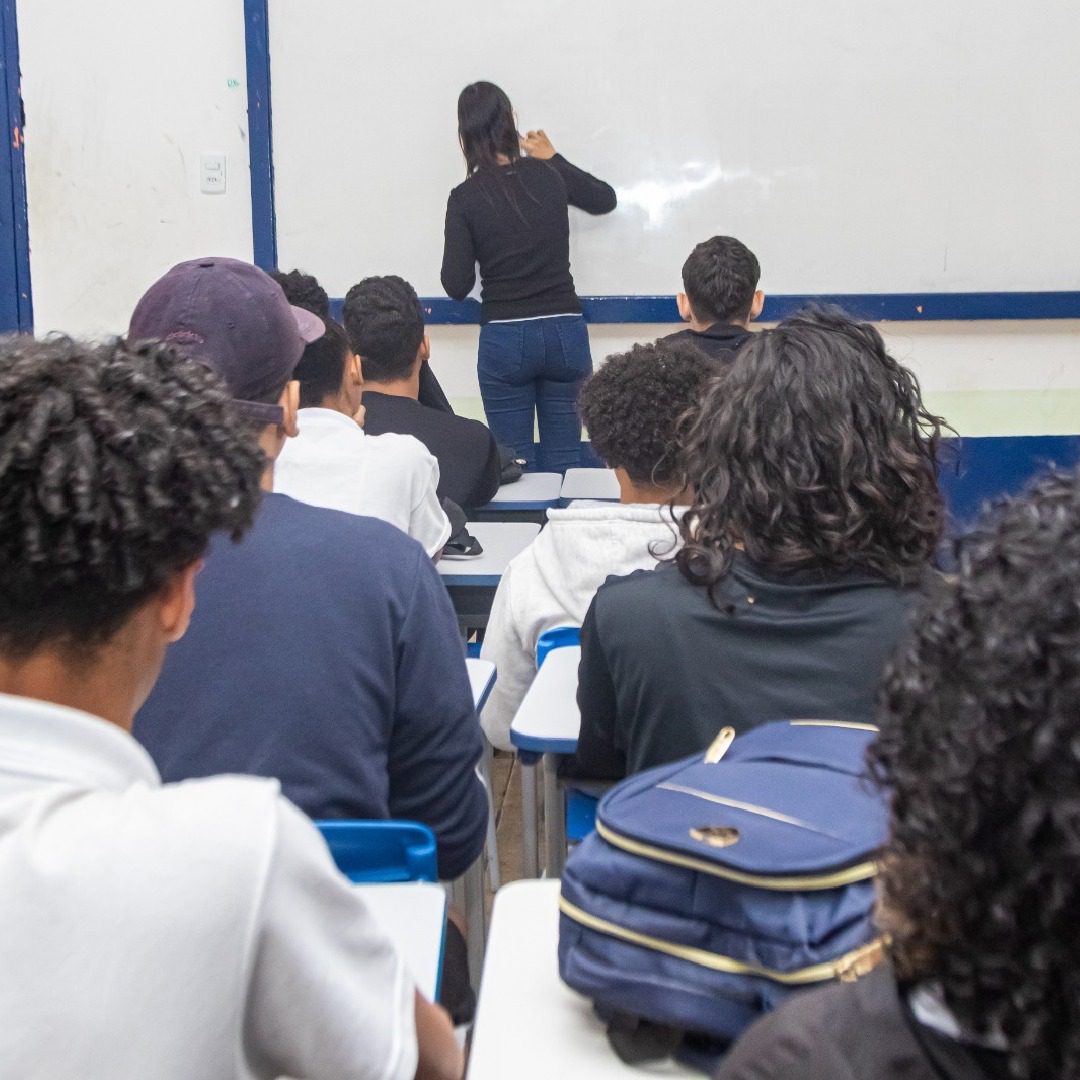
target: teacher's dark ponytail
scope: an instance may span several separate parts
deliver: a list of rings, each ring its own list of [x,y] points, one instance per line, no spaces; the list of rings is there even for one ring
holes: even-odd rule
[[[467,175],[471,175],[484,167],[497,165],[497,155],[505,155],[512,163],[520,157],[517,129],[510,100],[502,89],[490,82],[478,81],[464,88],[458,98],[458,126],[461,145],[467,163]]]

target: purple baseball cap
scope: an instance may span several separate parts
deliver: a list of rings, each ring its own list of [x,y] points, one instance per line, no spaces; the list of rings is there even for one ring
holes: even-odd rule
[[[326,327],[318,316],[289,304],[280,286],[262,270],[249,263],[225,257],[210,257],[183,262],[173,267],[142,296],[131,317],[128,340],[160,339],[174,344],[222,376],[234,398],[247,414],[270,423],[283,423],[281,407],[262,400],[278,393],[290,378],[308,343],[323,337]]]

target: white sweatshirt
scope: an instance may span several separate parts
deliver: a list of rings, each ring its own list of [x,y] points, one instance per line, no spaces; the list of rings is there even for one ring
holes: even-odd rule
[[[568,508],[548,510],[548,524],[530,546],[510,562],[498,586],[480,655],[496,665],[496,683],[480,718],[490,742],[497,748],[510,749],[509,726],[536,672],[535,655],[537,640],[542,631],[561,625],[581,625],[595,592],[608,578],[655,566],[658,558],[670,557],[680,544],[678,531],[667,506],[585,501],[575,501]]]

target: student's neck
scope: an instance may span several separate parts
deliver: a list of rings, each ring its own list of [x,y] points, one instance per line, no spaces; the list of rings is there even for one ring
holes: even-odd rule
[[[749,329],[749,320],[716,320],[709,322],[701,322],[695,318],[690,318],[689,323],[690,329],[698,333],[704,333],[716,326],[723,325],[727,325],[737,327],[745,330]]]
[[[684,491],[680,492],[668,487],[636,482],[621,468],[617,468],[615,472],[620,488],[619,502],[624,505],[639,504],[653,505],[660,504],[665,505],[674,501],[675,505],[689,505],[688,493]]]
[[[392,396],[399,396],[416,400],[419,396],[419,367],[410,376],[400,379],[381,382],[369,380],[365,383],[366,388],[371,391]]]
[[[14,662],[0,658],[0,693],[14,695],[52,703],[94,715],[130,732],[136,708],[137,695],[129,667],[103,646],[99,657],[84,664],[70,662],[55,651],[41,650],[25,660]]]

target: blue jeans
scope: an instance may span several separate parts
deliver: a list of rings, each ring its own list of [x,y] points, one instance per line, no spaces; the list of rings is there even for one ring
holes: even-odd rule
[[[488,324],[481,327],[478,357],[478,378],[488,424],[497,441],[513,449],[516,456],[527,460],[527,469],[558,472],[580,465],[581,445],[581,423],[576,403],[582,382],[593,371],[586,322],[581,315],[566,316]],[[539,457],[534,451],[534,413],[539,431]]]

